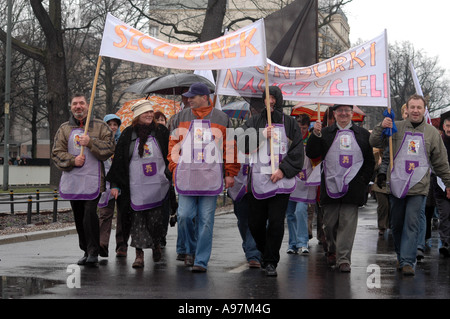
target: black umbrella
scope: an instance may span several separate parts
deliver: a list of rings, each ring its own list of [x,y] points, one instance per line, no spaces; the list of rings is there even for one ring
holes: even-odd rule
[[[194,83],[199,82],[205,83],[211,91],[211,93],[214,93],[215,87],[213,83],[204,77],[196,74],[190,73],[180,73],[176,74],[172,74],[146,79],[142,80],[131,85],[124,91],[133,93],[144,94],[154,93],[164,95],[180,95]]]

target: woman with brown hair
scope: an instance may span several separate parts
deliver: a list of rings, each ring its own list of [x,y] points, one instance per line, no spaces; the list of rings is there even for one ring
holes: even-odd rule
[[[156,111],[154,114],[154,119],[156,123],[161,124],[165,126],[167,126],[167,118],[164,113],[163,113],[160,111]]]
[[[153,102],[148,100],[142,100],[133,105],[132,110],[134,114],[132,124],[123,131],[117,144],[112,166],[106,178],[111,184],[111,195],[116,197],[120,210],[131,214],[131,246],[136,248],[136,258],[132,268],[142,268],[144,264],[144,257],[143,248],[153,248],[153,260],[157,263],[161,258],[161,239],[164,235],[164,225],[168,224],[167,216],[164,212],[164,205],[167,205],[167,195],[169,188],[171,175],[166,168],[168,163],[167,158],[168,151],[169,131],[164,125],[157,124],[154,120]]]

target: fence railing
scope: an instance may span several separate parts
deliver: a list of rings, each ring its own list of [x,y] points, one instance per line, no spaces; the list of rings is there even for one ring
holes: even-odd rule
[[[15,214],[15,204],[27,204],[27,224],[31,224],[31,220],[33,211],[32,207],[34,202],[35,206],[35,211],[38,216],[40,213],[40,203],[46,203],[53,202],[53,208],[52,212],[53,216],[53,222],[57,222],[58,206],[58,201],[66,201],[58,197],[59,194],[56,188],[53,192],[41,192],[37,189],[35,193],[16,193],[15,194],[13,190],[9,190],[9,193],[4,193],[0,194],[0,205],[10,205],[10,214],[13,215]],[[35,197],[33,201],[33,196]]]
[[[27,224],[31,224],[31,222],[33,211],[32,207],[34,202],[35,206],[35,211],[38,216],[40,213],[40,203],[44,203],[53,202],[53,208],[52,212],[53,216],[53,222],[57,222],[58,208],[58,202],[63,201],[69,201],[58,197],[59,194],[57,188],[52,192],[41,192],[37,189],[35,193],[16,193],[15,194],[13,190],[9,190],[9,193],[0,193],[0,205],[10,205],[10,214],[13,215],[15,214],[15,204],[27,204]],[[228,197],[225,190],[222,195],[222,201],[221,205],[220,204],[220,199],[218,202],[219,206],[222,206],[226,206]],[[36,197],[33,201],[33,194]]]

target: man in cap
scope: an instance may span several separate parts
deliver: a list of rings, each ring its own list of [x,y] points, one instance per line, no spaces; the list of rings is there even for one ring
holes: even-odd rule
[[[311,158],[321,157],[324,162],[315,169],[323,168],[322,176],[320,184],[320,203],[323,208],[323,221],[325,236],[328,244],[327,261],[333,268],[336,264],[341,272],[351,272],[351,254],[357,227],[358,215],[358,207],[364,204],[366,190],[373,173],[375,162],[372,148],[369,143],[370,132],[352,123],[353,105],[336,105],[334,109],[335,123],[322,129],[322,125],[319,120],[314,124],[314,129],[307,143],[306,150],[306,155]]]
[[[115,148],[114,137],[108,125],[101,120],[93,119],[89,122],[88,134],[84,134],[88,111],[87,98],[82,94],[76,93],[71,100],[71,110],[72,114],[68,122],[63,123],[56,133],[51,156],[54,163],[62,172],[59,188],[61,198],[69,200],[74,214],[76,227],[79,239],[79,246],[84,252],[84,256],[78,261],[79,265],[95,266],[98,262],[100,240],[99,229],[99,220],[97,214],[97,205],[99,201],[101,192],[105,191],[105,172],[103,162],[112,156]]]
[[[424,116],[426,101],[422,96],[415,94],[408,99],[406,110],[409,116],[404,120],[395,122],[398,131],[392,137],[393,154],[395,154],[393,167],[387,173],[387,180],[390,192],[391,224],[395,250],[397,254],[397,269],[403,272],[406,277],[415,275],[414,267],[416,262],[417,248],[420,231],[420,218],[424,211],[430,184],[430,168],[432,167],[437,176],[441,177],[445,186],[446,197],[450,198],[450,170],[446,148],[438,131],[431,125],[427,124]],[[384,128],[393,128],[393,120],[387,117],[373,129],[370,142],[373,147],[385,147],[387,138],[383,134]]]
[[[237,160],[235,141],[226,139],[227,129],[231,127],[231,122],[226,114],[212,106],[209,99],[210,91],[204,83],[194,83],[183,96],[187,97],[190,108],[184,108],[173,121],[173,129],[169,142],[169,169],[173,172],[174,184],[179,195],[178,218],[178,234],[185,243],[186,249],[185,265],[192,266],[192,272],[206,272],[212,248],[212,239],[217,196],[222,193],[223,187],[228,188],[234,185],[234,177],[239,173],[240,166]],[[234,154],[232,159],[227,158],[227,154]],[[197,232],[194,227],[198,227]]]

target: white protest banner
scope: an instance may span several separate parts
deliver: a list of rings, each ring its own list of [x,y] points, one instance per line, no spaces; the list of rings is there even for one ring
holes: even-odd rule
[[[413,80],[417,95],[424,96],[423,93],[420,83],[418,78],[413,64],[411,60],[410,65],[409,65]],[[432,124],[431,117],[427,106],[425,106],[425,117],[427,121],[428,124]]]
[[[104,30],[100,52],[100,56],[105,56],[138,63],[170,68],[190,70],[213,70],[229,68],[238,68],[248,66],[264,66],[266,62],[266,49],[264,23],[262,19],[252,24],[213,40],[202,43],[187,45],[168,43],[145,34],[126,24],[108,13]]]
[[[374,39],[327,60],[309,67],[289,68],[278,65],[268,59],[269,75],[269,86],[280,86],[285,100],[335,104],[340,103],[354,105],[377,106],[388,106],[388,96],[389,96],[386,47],[386,32]],[[220,71],[220,75],[217,81],[217,94],[250,97],[261,97],[265,87],[264,68],[260,67],[250,67],[248,68],[230,68]]]

